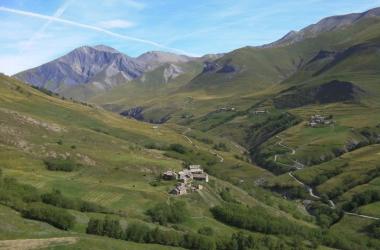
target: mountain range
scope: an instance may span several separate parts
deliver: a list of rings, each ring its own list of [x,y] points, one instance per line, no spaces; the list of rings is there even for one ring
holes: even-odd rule
[[[182,55],[178,55],[166,52],[148,52],[135,58],[130,57],[112,48],[102,45],[95,46],[85,46],[78,48],[59,58],[53,61],[32,69],[16,74],[15,77],[36,86],[45,88],[58,93],[62,88],[84,84],[93,84],[100,89],[108,89],[118,84],[127,82],[140,77],[146,72],[151,71],[160,66],[166,64],[170,65],[192,61],[198,59]],[[176,77],[181,71],[178,67],[172,66],[167,70],[166,78]]]
[[[208,72],[229,73],[236,73],[248,70],[256,70],[260,73],[254,75],[258,81],[265,81],[262,74],[265,70],[269,74],[275,76],[269,80],[273,82],[286,78],[295,71],[301,62],[298,57],[292,59],[293,65],[284,66],[278,65],[265,65],[264,58],[257,58],[257,64],[254,69],[249,69],[248,65],[237,65],[240,61],[233,65],[231,56],[243,50],[246,54],[252,53],[257,54],[267,54],[277,47],[284,47],[310,39],[327,32],[331,32],[347,28],[363,20],[380,16],[380,7],[365,12],[331,17],[326,18],[297,32],[291,31],[278,41],[256,48],[249,48],[237,50],[226,54],[208,55],[198,58],[166,52],[154,51],[145,53],[135,58],[127,56],[113,48],[103,45],[80,47],[57,59],[32,69],[26,70],[13,76],[35,86],[42,87],[55,92],[75,98],[84,96],[74,94],[72,89],[79,86],[92,90],[90,96],[103,90],[107,90],[134,80],[143,79],[149,73],[160,67],[166,67],[161,74],[166,83],[189,71],[182,66],[196,62],[204,64],[203,72],[198,72],[199,74]],[[199,81],[195,76],[193,81]]]
[[[259,47],[247,46],[227,53],[194,57],[164,52],[149,52],[135,58],[103,45],[81,47],[53,61],[10,77],[0,74],[0,220],[5,226],[0,228],[0,238],[28,239],[29,243],[43,234],[40,244],[51,247],[63,237],[72,245],[56,246],[60,249],[189,249],[222,250],[241,249],[380,249],[380,63],[380,7],[366,12],[326,18],[297,32],[291,32],[276,42]],[[194,181],[187,185],[186,194],[176,196],[169,193],[185,186],[167,178],[183,171],[189,165],[199,165],[196,171],[208,174],[209,182]],[[0,242],[0,248],[6,244],[21,243],[16,241]]]

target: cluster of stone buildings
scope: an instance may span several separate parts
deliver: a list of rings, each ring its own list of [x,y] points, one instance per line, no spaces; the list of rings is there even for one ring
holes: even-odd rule
[[[198,184],[197,185],[193,183],[193,180],[200,181],[208,182],[209,178],[207,172],[206,174],[200,165],[191,165],[186,169],[182,170],[177,173],[174,171],[167,171],[163,173],[162,178],[165,180],[178,180],[178,182],[174,188],[169,192],[172,194],[177,195],[181,195],[186,194],[190,191],[193,191],[202,189],[203,187],[202,185]]]
[[[320,115],[316,114],[316,115],[311,116],[309,121],[308,124],[309,127],[316,127],[324,125],[329,125],[333,124],[333,120],[332,122],[331,117],[327,117]]]

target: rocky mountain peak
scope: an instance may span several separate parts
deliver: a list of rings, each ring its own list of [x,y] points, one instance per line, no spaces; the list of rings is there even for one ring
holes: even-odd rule
[[[96,50],[105,52],[114,53],[122,53],[117,50],[111,47],[104,45],[97,45],[95,46],[91,47],[95,49],[96,49]]]

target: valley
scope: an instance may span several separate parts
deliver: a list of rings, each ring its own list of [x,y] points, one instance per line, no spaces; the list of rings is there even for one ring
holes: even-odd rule
[[[292,32],[276,42],[258,47],[247,46],[230,52],[194,57],[154,51],[133,58],[105,45],[79,47],[66,55],[44,65],[9,76],[0,74],[0,249],[184,249],[207,250],[288,249],[380,249],[380,81],[380,8],[361,13],[327,18],[298,32]],[[204,181],[189,174],[194,166],[208,177]],[[165,178],[164,173],[181,175],[181,171],[191,177]],[[173,192],[173,186],[188,185],[185,192]]]

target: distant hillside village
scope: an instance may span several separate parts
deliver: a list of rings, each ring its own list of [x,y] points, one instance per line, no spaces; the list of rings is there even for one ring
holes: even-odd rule
[[[177,195],[183,195],[193,191],[200,190],[204,187],[200,184],[197,184],[193,183],[193,180],[206,182],[206,184],[209,180],[209,177],[207,173],[206,174],[200,165],[190,165],[188,168],[181,171],[177,173],[174,171],[167,171],[162,174],[162,178],[165,180],[178,180],[178,182],[175,186],[170,192],[170,194]]]
[[[331,119],[333,118],[332,115],[328,116],[324,116],[317,114],[312,116],[311,116],[309,121],[308,124],[309,127],[317,127],[333,125],[334,123],[335,122]]]

